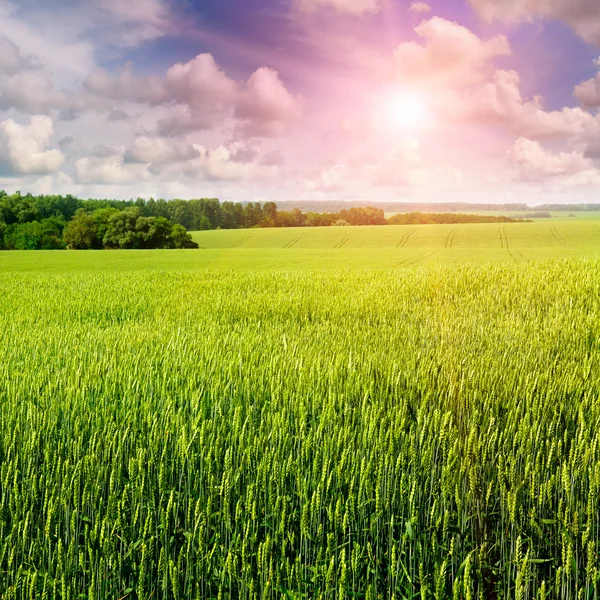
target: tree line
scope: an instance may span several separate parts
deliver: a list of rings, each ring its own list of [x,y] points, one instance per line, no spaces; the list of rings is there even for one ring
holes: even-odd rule
[[[141,199],[134,200],[94,199],[82,199],[69,195],[23,195],[19,192],[10,195],[0,190],[0,249],[175,248],[197,247],[187,232],[191,230],[234,229],[258,227],[314,227],[400,224],[510,222],[517,219],[450,213],[439,214],[413,213],[395,215],[386,220],[384,209],[370,206],[345,208],[335,212],[304,212],[297,208],[282,212],[274,202],[254,202],[246,203],[222,202],[214,198],[187,200]]]
[[[184,226],[164,216],[144,214],[135,203],[112,201],[81,200],[72,196],[37,196],[16,194],[10,195],[0,191],[0,249],[13,250],[46,249],[97,249],[108,248],[115,249],[194,248],[198,247]]]

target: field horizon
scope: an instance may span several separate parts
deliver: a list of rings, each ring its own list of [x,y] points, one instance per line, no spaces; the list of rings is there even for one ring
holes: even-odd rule
[[[192,232],[192,237],[200,246],[199,250],[10,251],[0,253],[0,271],[14,271],[51,272],[66,269],[77,271],[130,270],[191,270],[211,268],[289,270],[390,269],[439,264],[478,264],[600,257],[600,223],[592,219],[578,219],[506,224],[399,225],[347,227],[214,230]]]

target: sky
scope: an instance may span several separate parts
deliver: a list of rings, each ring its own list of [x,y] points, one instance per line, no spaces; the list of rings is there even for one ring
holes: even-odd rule
[[[596,0],[123,0],[0,0],[0,189],[45,194],[59,193],[98,198],[182,198],[217,197],[225,201],[303,201],[312,200],[528,203],[600,202],[600,3]]]

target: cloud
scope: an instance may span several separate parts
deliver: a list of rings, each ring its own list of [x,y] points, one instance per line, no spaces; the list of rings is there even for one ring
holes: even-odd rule
[[[0,123],[0,157],[15,173],[24,174],[48,174],[58,172],[65,162],[65,156],[59,149],[49,149],[51,139],[54,133],[53,122],[48,116],[36,115],[31,118],[28,125],[21,125],[10,119]]]
[[[14,108],[20,111],[32,114],[45,113],[52,109],[60,109],[68,107],[71,101],[66,93],[55,89],[52,78],[48,73],[40,70],[26,70],[12,76],[0,84],[0,108],[5,110],[10,108]]]
[[[120,31],[117,39],[123,46],[135,46],[143,42],[153,40],[164,36],[170,28],[170,10],[166,3],[161,0],[99,0],[100,7],[114,17],[116,21],[120,22],[123,26]]]
[[[165,163],[182,162],[192,159],[201,155],[201,150],[185,141],[143,136],[136,139],[133,145],[126,151],[124,159],[126,163]]]
[[[161,128],[164,132],[165,125],[172,125],[178,131],[198,129],[209,129],[231,112],[239,89],[236,82],[229,78],[217,64],[211,54],[200,54],[187,63],[179,63],[171,67],[167,72],[165,80],[165,86],[168,92],[170,100],[179,104],[182,108],[178,108],[174,114],[173,120],[163,124]]]
[[[504,124],[509,130],[519,135],[532,138],[566,138],[586,135],[591,130],[597,130],[599,125],[597,120],[592,114],[579,108],[564,108],[559,111],[545,111],[541,97],[530,100],[523,98],[520,88],[521,80],[519,74],[514,71],[498,70],[489,82],[463,92],[447,102],[447,109],[456,111],[454,116],[461,120],[471,120],[486,123],[495,122]]]
[[[431,7],[428,3],[424,2],[417,1],[412,3],[409,9],[411,13],[418,14],[416,15],[423,14],[427,14],[431,12]]]
[[[107,117],[110,122],[124,121],[128,121],[131,117],[125,111],[118,109],[114,109],[109,113]]]
[[[127,101],[155,106],[165,103],[169,98],[163,82],[159,77],[152,76],[146,77],[138,77],[134,75],[132,63],[128,63],[117,75],[113,75],[104,69],[99,68],[90,73],[85,79],[83,84],[86,91],[97,96],[122,102]]]
[[[600,71],[596,77],[583,82],[577,86],[574,91],[574,95],[585,108],[600,108]],[[594,62],[600,67],[600,57]]]
[[[238,131],[242,137],[268,137],[281,135],[291,123],[300,118],[303,109],[301,99],[291,94],[282,82],[277,72],[271,69],[262,67],[251,75],[244,90],[240,94],[236,104],[234,115],[242,121]]]
[[[428,186],[433,183],[443,189],[462,181],[462,173],[456,168],[426,164],[420,153],[420,145],[417,140],[410,138],[404,138],[397,143],[383,160],[366,167],[370,181],[375,185],[384,187],[393,186]]]
[[[377,159],[370,155],[364,154],[344,163],[334,164],[323,169],[308,181],[309,188],[315,191],[330,193],[344,190],[353,194],[366,190],[371,190],[375,187],[380,189],[405,188],[435,190],[447,190],[462,184],[463,174],[459,169],[449,166],[430,164],[422,158],[419,141],[413,138],[405,137],[397,142],[389,151]]]
[[[378,12],[382,3],[378,0],[298,0],[296,4],[297,8],[302,12],[309,13],[324,9],[332,9],[342,13],[358,16],[366,14],[370,14]]]
[[[536,18],[561,20],[571,27],[581,38],[590,43],[600,45],[600,11],[597,0],[469,0],[472,7],[487,21],[500,20],[516,22]]]
[[[19,47],[6,37],[0,34],[0,73],[14,74],[24,69],[30,65],[29,60],[25,57],[23,55]]]
[[[76,142],[76,138],[73,136],[65,136],[58,141],[58,145],[62,148],[65,148],[72,144]]]
[[[151,176],[146,164],[125,164],[122,151],[117,153],[111,153],[105,156],[97,156],[85,157],[78,159],[75,163],[75,171],[78,182],[85,184],[128,184],[148,180]]]
[[[394,60],[399,81],[423,91],[432,112],[444,121],[486,124],[499,124],[517,135],[530,138],[574,138],[583,136],[600,129],[600,121],[592,114],[580,108],[566,108],[556,111],[548,111],[544,108],[543,99],[538,96],[531,99],[523,97],[521,90],[521,77],[516,71],[499,69],[494,65],[495,59],[510,55],[511,51],[508,41],[503,35],[483,40],[461,25],[435,17],[420,24],[415,30],[425,41],[421,44],[410,42],[401,44],[395,51]]]
[[[213,129],[223,124],[226,119],[233,116],[238,120],[237,135],[241,137],[270,137],[279,135],[301,116],[303,107],[301,98],[290,93],[275,70],[264,67],[255,71],[244,85],[228,77],[210,54],[201,54],[186,63],[178,63],[169,68],[164,78],[156,77],[136,77],[130,63],[116,76],[103,69],[97,69],[86,78],[84,84],[87,91],[101,99],[168,107],[169,111],[163,118],[158,120],[158,133],[162,136],[172,137],[195,131]]]
[[[235,162],[244,163],[250,163],[255,161],[260,155],[260,146],[252,143],[246,140],[242,141],[235,141],[235,140],[225,145],[230,153],[230,159]]]
[[[596,169],[592,160],[577,152],[565,152],[553,153],[543,148],[539,142],[520,137],[515,143],[509,155],[513,163],[518,169],[519,177],[522,181],[535,182],[546,182],[553,179],[560,178],[569,185],[588,185],[592,183],[600,183],[600,171]]]
[[[260,164],[268,166],[285,166],[285,158],[280,150],[276,150],[266,154],[260,159]]]
[[[422,22],[414,31],[424,40],[424,44],[413,42],[406,42],[399,45],[394,53],[394,60],[398,76],[401,81],[416,82],[425,85],[440,87],[450,85],[454,87],[473,84],[485,79],[492,70],[491,61],[496,58],[511,55],[509,44],[506,36],[498,36],[484,41],[465,27],[437,16]]]

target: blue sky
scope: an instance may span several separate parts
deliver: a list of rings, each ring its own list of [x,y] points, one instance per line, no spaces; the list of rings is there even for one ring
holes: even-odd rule
[[[49,3],[40,0],[0,1],[0,188],[36,192],[57,192],[99,197],[179,197],[218,196],[225,200],[363,199],[572,202],[593,200],[600,185],[600,64],[600,7],[595,0],[540,0],[533,4],[518,0],[223,0],[214,3],[195,0],[62,0]]]

